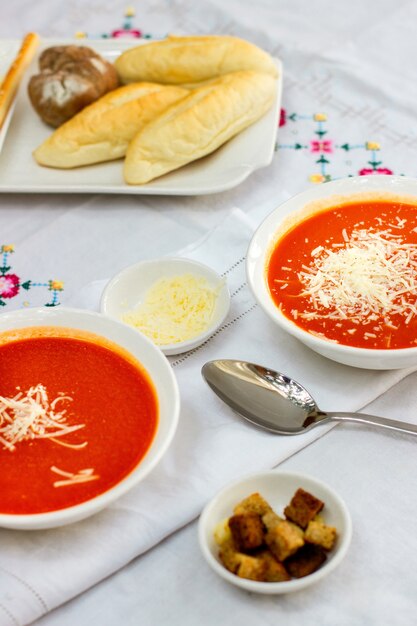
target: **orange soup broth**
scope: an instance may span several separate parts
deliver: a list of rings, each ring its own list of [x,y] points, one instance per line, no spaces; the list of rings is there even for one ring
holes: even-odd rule
[[[65,409],[68,424],[85,424],[83,428],[59,438],[63,442],[88,445],[80,449],[67,448],[49,439],[26,440],[16,443],[13,452],[0,445],[0,514],[29,514],[57,510],[81,503],[103,493],[118,483],[134,469],[149,449],[156,431],[158,419],[158,405],[156,391],[147,373],[127,352],[103,338],[85,332],[68,329],[43,329],[33,328],[0,335],[0,396],[13,398],[19,390],[23,392],[40,383],[45,386],[50,401],[63,394],[70,396],[72,401],[64,400],[59,403],[59,410]],[[63,477],[51,471],[51,466],[76,474],[81,470],[93,469],[98,478],[89,482],[58,487],[53,485]]]
[[[383,310],[363,316],[348,314],[344,320],[338,313],[335,319],[330,318],[335,311],[335,307],[314,303],[311,294],[305,294],[306,282],[301,274],[311,272],[315,256],[326,255],[328,250],[335,252],[345,249],[353,231],[364,230],[397,241],[407,244],[415,256],[417,248],[417,206],[403,202],[363,200],[331,207],[313,214],[300,223],[296,224],[276,242],[266,267],[266,278],[273,301],[283,314],[303,330],[331,341],[350,346],[375,349],[393,349],[415,347],[417,343],[417,316],[413,310],[417,301],[416,288],[395,298],[397,303],[403,298],[410,303],[410,308],[401,313]],[[417,278],[417,268],[409,267],[410,272]]]

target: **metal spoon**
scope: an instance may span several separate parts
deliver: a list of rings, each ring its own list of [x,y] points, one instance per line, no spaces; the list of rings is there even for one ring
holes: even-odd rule
[[[346,421],[377,426],[410,434],[417,435],[417,426],[408,423],[365,414],[345,412],[327,412],[321,411],[307,390],[294,380],[282,374],[258,365],[236,360],[215,360],[205,364],[202,369],[202,374],[207,383],[219,397],[235,411],[252,423],[269,431],[283,435],[293,435],[303,433],[320,424],[325,424],[334,421]]]

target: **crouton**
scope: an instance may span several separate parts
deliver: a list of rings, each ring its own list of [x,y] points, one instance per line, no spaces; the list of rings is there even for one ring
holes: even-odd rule
[[[306,542],[320,546],[326,550],[330,550],[333,548],[337,534],[336,528],[324,524],[319,521],[312,520],[309,523],[305,532],[304,538]]]
[[[236,546],[239,551],[250,551],[260,547],[264,542],[264,527],[261,516],[256,513],[247,513],[243,514],[234,514],[229,520],[229,527]]]
[[[239,554],[236,549],[232,538],[231,537],[221,543],[219,547],[219,557],[225,568],[232,572],[236,574],[240,563]]]
[[[214,533],[214,538],[217,544],[220,545],[232,539],[231,531],[229,527],[229,518],[225,518],[215,526]]]
[[[246,555],[239,553],[239,565],[236,573],[239,577],[252,580],[261,581],[266,581],[266,574],[268,567],[266,560],[256,557]]]
[[[276,560],[276,559],[269,550],[266,550],[261,552],[257,553],[257,557],[265,562],[267,566],[264,579],[265,582],[281,582],[290,580],[291,578],[285,568],[284,564]]]
[[[326,559],[326,555],[321,547],[311,544],[305,544],[297,553],[287,559],[285,566],[288,572],[292,577],[299,578],[306,576],[314,572],[323,564]]]
[[[295,525],[286,520],[280,520],[268,526],[267,527],[267,532],[265,536],[265,541],[272,553],[278,561],[283,561],[297,551],[300,547],[304,545],[303,531]]]
[[[289,504],[285,507],[284,511],[285,517],[304,529],[307,527],[309,522],[314,518],[316,514],[320,512],[324,506],[324,502],[323,502],[311,494],[299,488],[294,495]]]
[[[271,507],[261,495],[257,492],[252,494],[240,502],[234,509],[234,514],[251,513],[255,513],[262,516],[271,511],[273,511]]]
[[[240,577],[253,580],[262,581],[266,581],[266,573],[268,569],[268,564],[266,560],[244,554],[236,550],[232,539],[225,542],[220,546],[219,557],[226,569]]]
[[[271,511],[262,516],[262,520],[264,525],[267,530],[272,527],[276,525],[279,521],[284,521],[284,519],[276,514],[275,512],[271,510]]]

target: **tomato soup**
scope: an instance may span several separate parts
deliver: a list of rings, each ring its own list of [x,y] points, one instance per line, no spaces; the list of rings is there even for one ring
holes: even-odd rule
[[[267,281],[272,299],[284,315],[305,331],[334,342],[351,346],[375,349],[393,349],[415,347],[417,343],[417,206],[407,202],[380,199],[357,201],[330,207],[313,214],[294,226],[277,241],[267,264]]]
[[[81,503],[106,491],[118,483],[136,467],[151,445],[158,424],[158,403],[154,386],[145,370],[127,352],[105,339],[86,332],[70,329],[40,327],[23,329],[0,335],[0,462],[2,470],[0,474],[0,514],[31,514],[57,510]]]

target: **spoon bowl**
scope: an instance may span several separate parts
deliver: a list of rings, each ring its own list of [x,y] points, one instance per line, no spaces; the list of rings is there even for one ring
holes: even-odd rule
[[[271,369],[245,361],[224,359],[207,362],[202,369],[202,375],[213,391],[236,412],[249,421],[259,427],[280,435],[294,435],[303,433],[316,426],[334,421],[346,421],[371,425],[417,435],[417,426],[408,423],[360,413],[340,412],[325,412],[320,409],[308,391],[299,383],[293,379]]]

